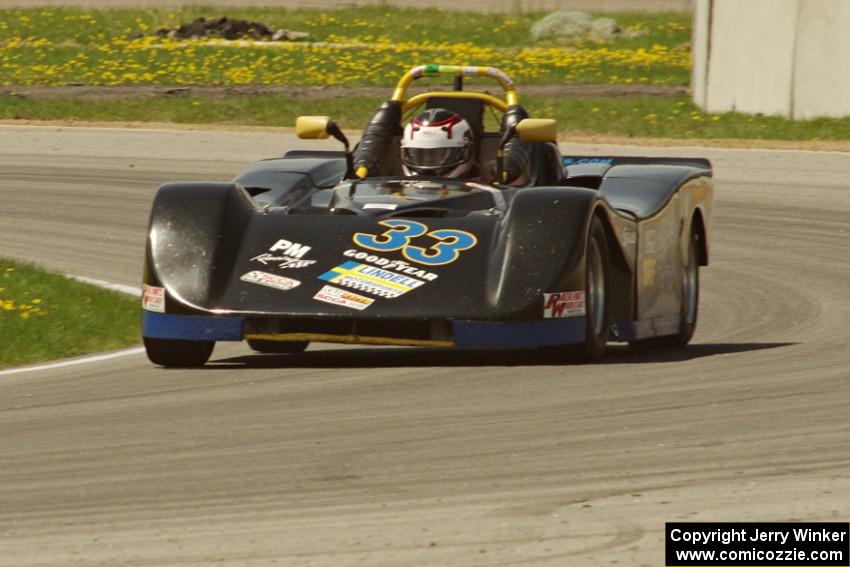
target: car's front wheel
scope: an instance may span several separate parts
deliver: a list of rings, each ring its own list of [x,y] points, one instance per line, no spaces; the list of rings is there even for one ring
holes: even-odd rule
[[[586,316],[586,337],[584,342],[580,347],[580,357],[586,360],[597,360],[604,355],[609,337],[610,323],[607,295],[607,290],[609,267],[609,259],[606,234],[602,223],[598,218],[594,217],[587,240],[585,259],[585,294]]]
[[[192,341],[143,337],[143,341],[149,360],[155,364],[167,367],[176,367],[187,368],[203,366],[209,360],[215,345],[215,341]]]

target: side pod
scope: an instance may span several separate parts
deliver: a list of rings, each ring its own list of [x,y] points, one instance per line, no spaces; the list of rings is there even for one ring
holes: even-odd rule
[[[170,183],[160,187],[153,202],[148,234],[144,279],[144,283],[181,289],[181,301],[190,304],[204,303],[223,289],[237,256],[245,229],[256,210],[249,196],[240,186],[229,183]],[[159,274],[168,274],[168,281],[163,281]]]

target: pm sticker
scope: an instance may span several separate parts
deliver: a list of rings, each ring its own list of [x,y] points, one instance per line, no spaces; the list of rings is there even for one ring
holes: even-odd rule
[[[376,300],[365,297],[346,290],[326,285],[312,297],[316,300],[331,304],[358,310],[364,310]]]
[[[142,299],[142,308],[149,311],[161,313],[165,313],[165,289],[161,287],[157,287],[143,284]]]
[[[304,259],[304,257],[311,249],[312,247],[284,239],[280,239],[269,248],[269,252],[263,253],[251,258],[252,261],[256,261],[266,265],[270,263],[277,263],[277,267],[281,269],[292,268],[301,268],[310,266],[316,263],[316,260]]]
[[[543,293],[544,301],[543,318],[565,318],[585,315],[585,291],[572,291],[568,292]]]
[[[290,290],[300,285],[300,281],[290,278],[260,271],[251,271],[241,276],[240,280],[281,290]]]

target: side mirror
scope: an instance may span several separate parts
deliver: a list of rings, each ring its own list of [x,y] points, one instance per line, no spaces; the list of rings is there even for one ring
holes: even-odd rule
[[[540,119],[526,118],[519,122],[516,127],[516,133],[520,140],[527,142],[557,142],[557,124],[555,120],[551,119]]]
[[[296,135],[301,139],[326,139],[331,136],[343,143],[346,162],[346,171],[345,178],[350,179],[356,177],[353,167],[353,156],[350,149],[349,141],[337,124],[330,120],[329,116],[299,116],[296,120]]]
[[[331,122],[329,116],[299,116],[296,120],[296,135],[301,139],[327,139],[329,136],[328,126]]]

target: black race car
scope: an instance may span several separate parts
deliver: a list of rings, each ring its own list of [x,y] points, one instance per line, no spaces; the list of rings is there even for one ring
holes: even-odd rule
[[[280,158],[257,162],[229,183],[169,183],[158,189],[151,212],[144,273],[142,331],[149,360],[164,366],[201,366],[209,359],[216,341],[246,341],[255,351],[266,353],[300,353],[310,341],[454,347],[535,348],[576,352],[588,360],[602,356],[609,340],[652,345],[683,346],[689,342],[697,321],[700,266],[708,265],[710,220],[713,192],[711,164],[703,159],[560,155],[553,120],[527,118],[510,78],[494,68],[428,65],[409,70],[367,127],[357,149],[350,153],[343,133],[325,117],[302,117],[296,126],[300,137],[337,137],[345,143],[345,151],[292,151]],[[398,163],[398,136],[403,118],[422,106],[447,108],[462,115],[476,130],[480,178],[455,179],[400,175]],[[447,74],[455,78],[454,90],[407,96],[407,87],[418,77]],[[462,89],[464,76],[495,78],[505,91],[504,99]],[[502,116],[498,132],[485,131],[487,108]],[[522,187],[509,184],[523,171],[530,173]]]

